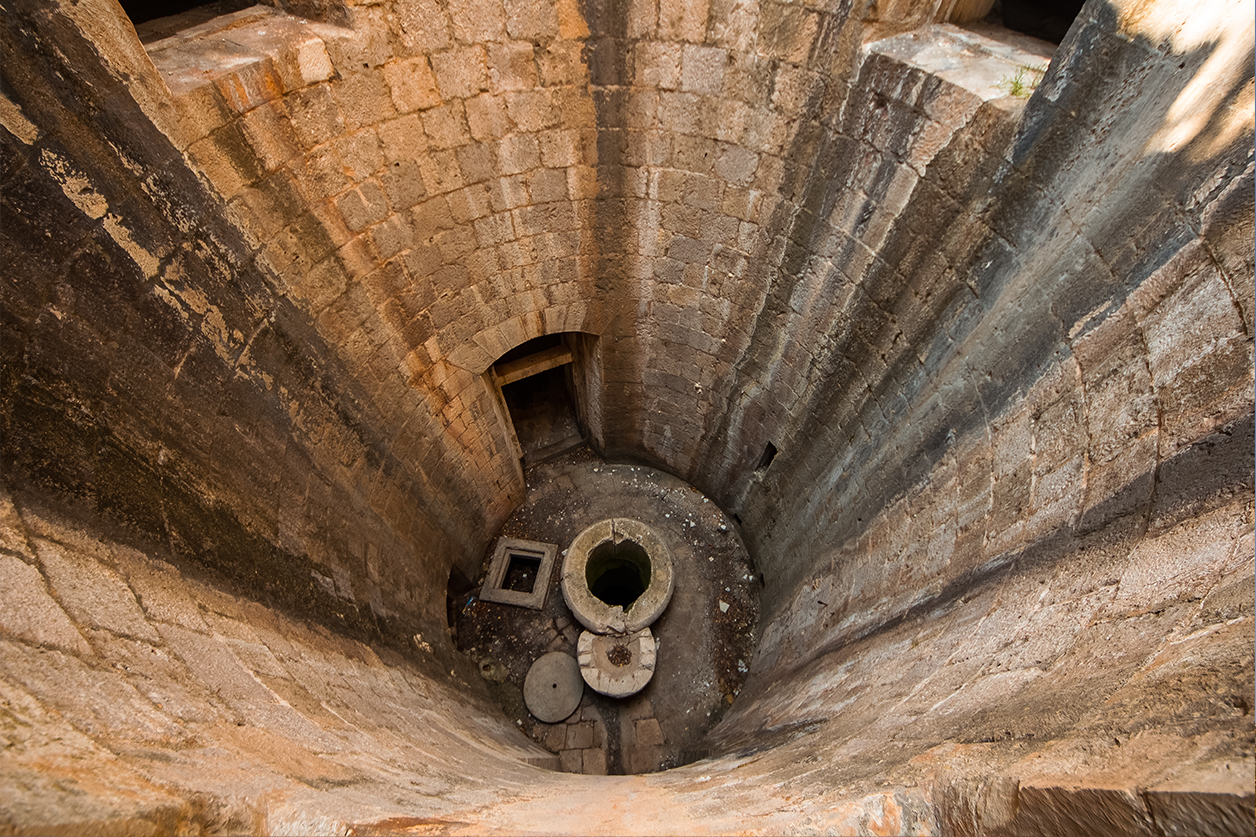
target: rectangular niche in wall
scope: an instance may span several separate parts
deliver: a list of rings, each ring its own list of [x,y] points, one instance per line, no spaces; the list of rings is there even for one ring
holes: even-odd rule
[[[485,601],[537,609],[544,608],[557,549],[557,545],[503,538],[498,543],[484,584],[479,597]]]

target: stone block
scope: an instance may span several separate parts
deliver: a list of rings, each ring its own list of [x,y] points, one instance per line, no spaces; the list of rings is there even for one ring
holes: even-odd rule
[[[713,173],[716,160],[717,145],[715,141],[706,137],[684,136],[678,136],[673,139],[673,164],[676,168],[704,175],[709,175]]]
[[[234,196],[246,185],[256,180],[257,173],[254,166],[238,164],[230,151],[235,144],[225,145],[221,131],[207,138],[193,143],[188,147],[187,152],[193,164],[210,182],[219,194],[228,199]]]
[[[561,771],[569,773],[579,773],[583,772],[583,751],[576,749],[567,749],[560,752],[560,759]]]
[[[772,3],[766,6],[761,17],[759,43],[760,54],[794,64],[802,64],[807,60],[813,43],[819,31],[819,21],[817,13],[798,5],[788,5]]]
[[[505,39],[505,16],[501,0],[470,0],[458,4],[449,10],[454,35],[457,41],[470,44],[500,41]]]
[[[1195,835],[1217,835],[1240,834],[1250,831],[1256,812],[1255,796],[1251,793],[1235,793],[1153,789],[1145,793],[1145,798],[1154,817],[1156,828],[1167,837],[1191,837]]]
[[[537,138],[529,135],[511,135],[500,141],[497,146],[498,165],[501,173],[505,175],[518,174],[536,168],[541,162]]]
[[[234,113],[228,108],[217,87],[212,84],[202,84],[178,96],[174,100],[182,133],[181,143],[184,147],[205,138],[234,118]]]
[[[414,227],[418,236],[425,240],[433,238],[436,232],[453,228],[457,223],[452,211],[447,197],[441,196],[427,200],[413,208]]]
[[[76,728],[92,737],[127,741],[129,746],[155,745],[177,746],[186,742],[191,736],[170,718],[155,708],[152,702],[134,688],[119,668],[98,668],[56,650],[36,650],[0,641],[0,669],[4,670],[7,680],[26,690],[44,706],[57,712]]]
[[[363,236],[359,236],[352,239],[344,245],[336,250],[335,257],[342,273],[347,279],[357,279],[369,273],[376,265],[374,254]]]
[[[581,772],[587,775],[607,775],[607,755],[605,750],[601,748],[591,748],[582,751],[583,755]]]
[[[380,70],[365,69],[342,74],[339,84],[333,85],[332,89],[345,124],[351,130],[361,129],[394,118],[398,115],[392,101],[392,94]]]
[[[554,126],[559,120],[559,115],[554,106],[550,91],[543,89],[532,89],[506,93],[504,97],[508,115],[520,131],[532,133]]]
[[[1149,837],[1160,832],[1153,823],[1149,812],[1140,798],[1127,790],[1078,787],[1028,787],[1022,784],[1017,795],[1014,818],[1005,826],[1009,834],[1073,833],[1096,833],[1124,837]]]
[[[586,720],[582,722],[567,724],[566,746],[571,749],[584,749],[593,746],[594,727],[592,722]]]
[[[513,212],[515,232],[521,236],[531,236],[567,230],[575,230],[578,226],[578,218],[573,205],[568,202],[560,202],[551,204],[521,207]]]
[[[376,181],[370,180],[358,187],[347,192],[336,200],[335,204],[350,231],[359,232],[371,225],[382,221],[388,214],[388,202],[383,189]]]
[[[400,252],[409,249],[413,244],[413,232],[409,225],[401,215],[393,214],[382,222],[370,228],[370,237],[378,259],[386,260]]]
[[[384,159],[389,165],[404,160],[417,160],[427,152],[427,134],[423,133],[423,122],[419,113],[409,113],[405,116],[380,123],[376,127],[376,134],[383,149]]]
[[[506,18],[506,29],[510,37],[528,41],[544,42],[557,37],[559,33],[558,13],[552,0],[505,0],[504,7]]]
[[[564,39],[575,39],[587,37],[590,33],[579,0],[556,0],[555,7],[558,19],[558,26],[559,36]]]
[[[649,747],[660,747],[666,744],[658,719],[652,717],[634,721],[634,729],[637,743],[642,746]]]
[[[720,145],[717,151],[714,168],[716,174],[723,179],[733,184],[745,186],[751,182],[758,167],[759,155],[741,146],[735,145]]]
[[[328,199],[343,191],[351,184],[345,176],[343,167],[334,149],[329,145],[322,145],[288,164],[288,170],[295,178],[301,192],[308,200],[317,201]]]
[[[461,188],[465,185],[458,162],[456,154],[450,150],[432,152],[419,161],[423,184],[429,195],[438,195]]]
[[[391,209],[395,212],[410,208],[422,201],[426,196],[418,163],[411,159],[393,161],[381,174],[380,181]]]
[[[355,182],[359,182],[377,172],[384,164],[384,156],[378,136],[374,130],[364,130],[340,136],[334,140],[333,147],[340,161],[343,173]]]
[[[423,112],[422,118],[424,130],[430,147],[437,149],[448,149],[468,143],[470,139],[463,108],[459,101]]]
[[[476,96],[488,89],[488,79],[486,54],[483,46],[469,46],[458,48],[432,56],[432,62],[437,84],[441,95],[446,100],[454,98],[465,99]]]
[[[718,48],[686,44],[683,49],[680,90],[715,95],[722,93],[726,66],[730,60],[726,51]]]
[[[295,90],[331,79],[334,73],[334,67],[323,40],[315,36],[298,37],[296,40],[285,43],[284,48],[276,60],[277,69],[287,90]]]
[[[490,200],[489,189],[482,184],[477,184],[450,193],[446,198],[447,204],[451,218],[458,223],[467,223],[477,219],[483,218],[493,212]]]
[[[110,568],[87,556],[48,541],[37,541],[35,545],[52,590],[77,623],[152,642],[159,642],[158,635],[145,619],[132,591]]]
[[[566,724],[559,723],[552,726],[547,730],[543,745],[548,749],[557,753],[565,748],[566,733],[568,728]]]
[[[579,132],[568,130],[553,130],[540,133],[537,138],[539,142],[539,162],[550,168],[565,168],[585,163],[585,156],[583,152],[583,137]]]
[[[407,50],[414,52],[429,53],[444,49],[451,45],[450,25],[448,17],[438,0],[409,0],[406,2],[397,4],[395,10],[401,28],[400,39]]]
[[[473,184],[481,184],[497,175],[493,149],[490,145],[483,143],[471,143],[458,147],[455,151],[458,164],[464,183]]]
[[[383,67],[385,80],[391,92],[393,104],[399,113],[406,113],[438,106],[442,102],[435,76],[425,56],[393,61]]]
[[[323,83],[293,92],[285,100],[292,127],[301,146],[308,149],[328,141],[342,134],[345,128],[329,84]]]
[[[1019,409],[1010,415],[998,417],[991,428],[991,434],[994,444],[993,470],[996,477],[1015,473],[1025,468],[1033,453],[1031,418],[1030,412],[1026,409]]]
[[[310,250],[311,254],[317,254],[320,261],[329,248],[338,248],[346,244],[353,238],[353,234],[344,223],[342,216],[331,202],[312,202],[308,204],[308,211],[293,223],[293,228],[305,230],[303,235],[317,245]]]
[[[659,95],[659,123],[669,126],[673,134],[684,134],[697,135],[702,133],[705,126],[714,122],[709,123],[703,119],[703,108],[699,96],[691,93],[662,91]]]
[[[39,646],[60,648],[83,656],[91,655],[92,651],[68,616],[46,590],[43,576],[36,568],[12,556],[0,554],[0,619],[0,632]]]
[[[1247,556],[1236,557],[1235,545],[1250,530],[1250,523],[1240,509],[1230,505],[1177,526],[1156,537],[1144,539],[1130,556],[1115,598],[1102,610],[1102,615],[1111,617],[1157,611],[1178,603],[1202,600],[1222,576],[1235,569]]]
[[[452,230],[442,231],[435,236],[435,244],[440,250],[443,262],[447,264],[456,264],[474,252],[476,248],[476,240],[474,231],[466,227],[459,227]]]
[[[380,5],[363,5],[347,8],[347,19],[344,27],[316,26],[315,31],[324,34],[324,42],[335,67],[341,74],[364,65],[374,68],[386,63],[392,54],[390,25],[386,15]]]
[[[567,199],[567,177],[564,171],[551,168],[536,171],[527,180],[529,195],[533,203],[547,203]],[[545,153],[542,145],[542,158],[544,161]]]
[[[497,95],[483,94],[467,100],[464,104],[466,118],[472,137],[482,142],[499,139],[507,135],[514,128],[508,116],[504,99]]]
[[[283,81],[269,57],[258,57],[230,73],[221,76],[214,81],[227,106],[238,113],[244,114],[281,96],[284,90]]]
[[[634,68],[634,75],[637,86],[651,90],[675,90],[680,87],[683,44],[649,41],[642,41],[635,45],[631,54]]]
[[[494,93],[527,91],[537,88],[538,84],[534,47],[531,42],[508,42],[489,45],[487,53],[488,81],[489,87]]]
[[[671,41],[687,41],[693,43],[702,43],[705,39],[709,5],[708,0],[659,0],[658,9],[658,35],[660,39]]]
[[[511,219],[510,213],[501,213],[476,220],[474,224],[476,237],[481,247],[490,247],[513,239],[515,234]]]
[[[540,84],[549,87],[579,85],[585,81],[585,69],[581,54],[581,43],[571,41],[552,41],[533,51],[537,64]]]
[[[202,618],[193,595],[194,590],[190,581],[184,578],[177,569],[170,565],[129,549],[115,546],[114,550],[119,571],[134,592],[141,607],[150,619],[179,625],[194,630],[206,630],[207,626]]]

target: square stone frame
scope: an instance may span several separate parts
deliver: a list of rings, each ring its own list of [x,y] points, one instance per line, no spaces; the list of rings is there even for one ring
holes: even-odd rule
[[[554,564],[557,554],[557,545],[507,538],[501,538],[498,543],[484,584],[479,597],[485,601],[534,609],[543,609],[547,598]],[[532,591],[528,593],[503,588],[512,554],[541,559]]]

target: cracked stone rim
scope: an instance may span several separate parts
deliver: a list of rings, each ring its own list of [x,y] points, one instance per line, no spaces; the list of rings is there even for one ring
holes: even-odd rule
[[[671,551],[656,531],[640,521],[624,518],[611,518],[594,523],[576,536],[563,559],[561,582],[564,597],[573,614],[587,630],[600,634],[626,634],[638,631],[653,623],[668,605],[674,589],[674,571]],[[627,609],[604,602],[591,592],[587,576],[590,556],[600,545],[632,541],[643,549],[649,561],[649,580],[644,590]]]

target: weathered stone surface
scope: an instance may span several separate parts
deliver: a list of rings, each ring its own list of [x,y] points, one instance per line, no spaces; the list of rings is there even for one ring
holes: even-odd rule
[[[36,568],[8,555],[0,555],[0,597],[4,603],[0,613],[0,631],[36,645],[59,648],[83,655],[92,653],[77,628],[47,591],[45,580]]]
[[[108,567],[61,545],[45,541],[36,541],[36,549],[52,590],[68,611],[81,624],[108,630],[118,634],[156,642],[158,636],[145,619],[131,589]]]
[[[1049,51],[1003,31],[939,25],[938,14],[980,15],[980,4],[878,3],[875,10],[768,2],[309,2],[242,10],[144,47],[116,3],[18,3],[4,15],[0,238],[5,256],[0,354],[3,423],[4,711],[0,828],[18,831],[759,831],[934,832],[948,828],[938,776],[960,789],[963,828],[1175,833],[1251,825],[1252,147],[1251,3],[1088,3],[1027,99],[1005,81]],[[467,575],[527,487],[483,370],[529,338],[581,331],[581,413],[597,450],[680,474],[738,517],[765,588],[758,658],[702,762],[646,779],[551,775],[525,760],[546,757],[483,708],[474,671],[447,651],[444,595],[453,566]],[[595,750],[564,740],[565,769],[604,770]]]
[[[584,689],[578,666],[570,654],[557,651],[541,656],[530,668],[524,688],[524,699],[530,712],[541,721],[548,723],[558,723],[569,717],[578,707]]]
[[[1148,805],[1154,817],[1156,826],[1167,837],[1183,837],[1187,835],[1209,835],[1240,834],[1251,830],[1251,824],[1256,816],[1256,805],[1253,794],[1233,794],[1198,792],[1150,791],[1146,796]]]

